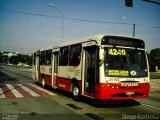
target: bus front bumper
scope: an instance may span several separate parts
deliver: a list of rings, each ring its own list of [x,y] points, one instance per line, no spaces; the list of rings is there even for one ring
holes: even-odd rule
[[[138,86],[121,86],[121,84],[107,83],[102,83],[95,86],[95,99],[102,100],[124,100],[135,99],[148,97],[149,91],[149,83],[138,83]]]

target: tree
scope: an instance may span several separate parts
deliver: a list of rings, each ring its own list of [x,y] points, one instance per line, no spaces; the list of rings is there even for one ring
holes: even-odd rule
[[[25,63],[25,58],[23,54],[18,54],[17,56],[18,62]]]
[[[160,48],[155,48],[157,49],[152,49],[149,55],[149,59],[150,69],[151,71],[155,71],[155,67],[158,66],[160,69]]]
[[[32,65],[32,56],[26,56],[26,62],[28,65]]]
[[[0,63],[6,63],[7,65],[8,61],[8,56],[6,55],[0,55]]]
[[[32,56],[20,54],[17,55],[18,62],[24,63],[25,64],[32,65]]]
[[[10,63],[13,64],[18,64],[18,60],[17,56],[11,56],[9,59]]]
[[[3,59],[1,51],[0,54],[0,63],[3,63]]]

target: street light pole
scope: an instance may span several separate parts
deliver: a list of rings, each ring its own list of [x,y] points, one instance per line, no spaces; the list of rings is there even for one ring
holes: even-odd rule
[[[135,37],[135,30],[136,24],[133,24],[133,37]]]
[[[63,28],[64,24],[64,13],[58,8],[54,5],[50,3],[49,2],[49,6],[53,7],[62,14],[62,25],[61,30],[62,28],[61,35],[61,43],[63,43],[63,32],[64,26]],[[54,2],[54,4],[55,4],[55,3]]]

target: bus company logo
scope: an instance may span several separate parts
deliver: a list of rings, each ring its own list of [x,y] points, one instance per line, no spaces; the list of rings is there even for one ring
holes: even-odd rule
[[[62,84],[59,84],[59,87],[66,88],[66,85]]]
[[[137,72],[132,70],[131,72],[130,70],[130,74],[133,76],[136,76],[137,74]]]

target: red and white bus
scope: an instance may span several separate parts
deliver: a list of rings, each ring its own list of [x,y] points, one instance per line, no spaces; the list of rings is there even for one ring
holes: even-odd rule
[[[83,39],[75,41],[61,44],[57,46],[53,46],[46,48],[38,50],[34,53],[33,62],[33,77],[36,82],[40,82],[44,86],[46,85],[72,93],[74,99],[79,100],[80,96],[84,96],[99,100],[122,100],[142,98],[147,97],[149,93],[149,70],[147,56],[145,50],[145,44],[143,40],[136,38],[128,37],[124,36],[108,35],[98,35]]]

